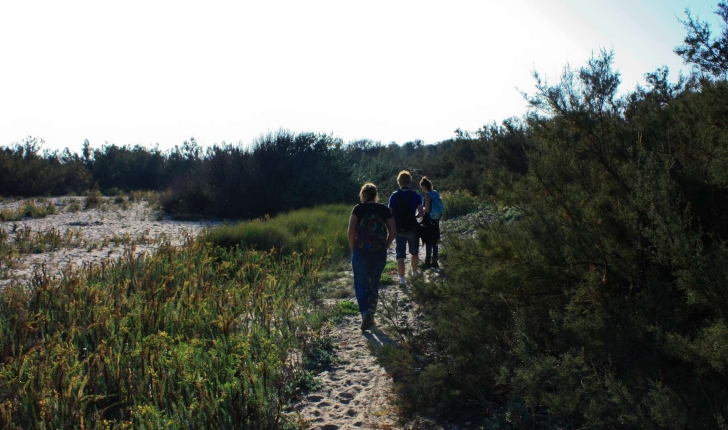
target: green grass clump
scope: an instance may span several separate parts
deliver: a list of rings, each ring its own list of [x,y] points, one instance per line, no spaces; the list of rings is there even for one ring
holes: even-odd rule
[[[298,210],[283,214],[271,219],[267,217],[252,221],[248,221],[233,225],[225,225],[209,231],[202,236],[201,240],[220,246],[228,248],[240,245],[260,250],[276,249],[283,254],[310,252],[318,259],[330,254],[335,259],[346,256],[349,252],[347,234],[348,221],[352,207],[345,205],[327,205]]]
[[[22,219],[23,217],[22,213],[19,211],[8,208],[3,208],[0,212],[0,221],[18,221]]]
[[[349,300],[338,302],[337,306],[338,312],[343,315],[358,315],[359,313],[358,306],[356,302]]]
[[[99,190],[92,190],[87,193],[84,200],[84,208],[87,209],[100,207],[103,202],[103,197]]]
[[[3,208],[0,212],[0,221],[18,221],[28,217],[31,218],[43,218],[49,215],[55,214],[58,212],[56,207],[53,202],[43,199],[39,201],[28,200],[15,210],[8,208]]]
[[[380,285],[390,285],[395,283],[392,276],[396,274],[397,268],[397,261],[388,260],[385,265],[384,269],[380,277]]]
[[[441,197],[445,206],[445,211],[443,215],[444,219],[454,218],[478,211],[480,208],[482,202],[475,196],[467,190],[458,190],[453,192],[443,192]]]
[[[291,363],[292,351],[306,342],[312,331],[309,314],[299,305],[315,285],[319,261],[310,254],[283,256],[265,251],[214,248],[201,242],[190,242],[181,248],[163,247],[151,257],[135,257],[131,250],[114,264],[106,263],[67,273],[58,281],[39,273],[28,287],[15,284],[0,291],[0,353],[4,360],[0,370],[0,428],[278,428],[283,425],[282,411],[300,383],[308,380],[301,365]],[[326,350],[325,337],[313,343],[317,350]],[[326,362],[325,354],[318,353],[319,361]]]

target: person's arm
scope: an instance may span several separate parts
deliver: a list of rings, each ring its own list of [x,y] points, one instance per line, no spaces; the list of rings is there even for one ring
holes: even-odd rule
[[[427,193],[425,194],[425,199],[424,212],[425,214],[429,214],[431,211],[432,197]]]
[[[388,230],[388,236],[386,244],[386,248],[388,249],[390,247],[396,236],[396,225],[393,217],[389,217],[386,222]]]
[[[351,252],[353,250],[355,245],[355,241],[357,230],[357,226],[359,221],[356,215],[352,214],[349,221],[348,232],[348,240]]]
[[[420,202],[417,207],[417,212],[416,217],[418,218],[422,218],[424,215],[424,209],[423,207],[421,198],[420,198]],[[419,196],[420,195],[416,194],[417,197],[419,197]]]

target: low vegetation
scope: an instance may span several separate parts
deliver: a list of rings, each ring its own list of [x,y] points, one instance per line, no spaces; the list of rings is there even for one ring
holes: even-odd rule
[[[218,428],[278,428],[287,422],[282,410],[299,389],[316,383],[312,373],[329,365],[332,359],[330,342],[322,331],[327,323],[350,310],[342,305],[329,312],[311,312],[311,299],[319,296],[318,272],[334,250],[341,257],[341,245],[336,239],[345,228],[347,214],[342,207],[329,207],[262,221],[255,231],[283,231],[288,234],[272,245],[265,234],[236,236],[231,243],[242,246],[213,246],[208,240],[192,240],[178,248],[164,246],[152,256],[134,257],[133,249],[116,261],[67,273],[58,281],[42,275],[35,276],[29,289],[18,284],[0,291],[0,348],[5,361],[0,371],[0,428],[37,428],[167,428],[171,427]],[[301,220],[318,220],[316,234],[299,231]],[[222,241],[229,227],[207,235]]]
[[[222,226],[209,231],[201,236],[201,240],[217,246],[228,248],[239,246],[246,246],[261,250],[275,249],[287,254],[292,253],[308,253],[318,258],[332,257],[335,264],[349,253],[347,233],[347,223],[352,207],[345,205],[328,205],[285,213],[272,218],[266,216],[260,219]]]

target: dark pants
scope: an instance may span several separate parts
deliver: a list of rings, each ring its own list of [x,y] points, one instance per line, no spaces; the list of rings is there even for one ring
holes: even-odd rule
[[[438,242],[432,243],[425,243],[426,251],[425,264],[434,264],[438,263]]]
[[[437,264],[438,260],[438,245],[440,237],[440,233],[439,220],[433,220],[426,214],[420,226],[422,232],[420,235],[425,246],[426,251],[425,264]]]
[[[368,252],[355,248],[352,254],[352,265],[354,276],[354,289],[360,313],[364,313],[376,310],[378,298],[380,278],[385,266],[387,253],[386,249],[374,252]]]

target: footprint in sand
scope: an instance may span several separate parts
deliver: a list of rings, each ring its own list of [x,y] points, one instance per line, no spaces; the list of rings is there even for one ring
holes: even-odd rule
[[[339,402],[345,404],[347,404],[351,402],[351,401],[355,396],[354,394],[348,393],[341,393],[337,396],[339,396]]]

